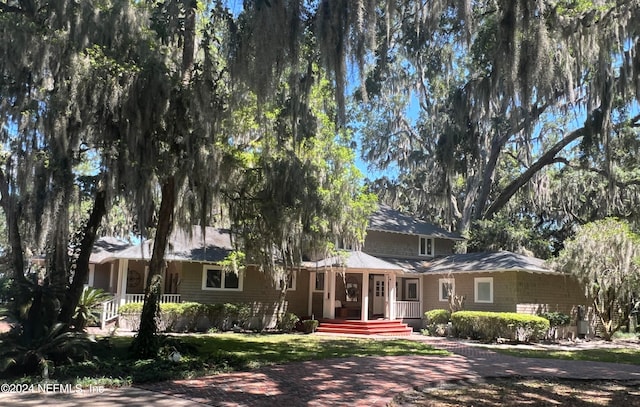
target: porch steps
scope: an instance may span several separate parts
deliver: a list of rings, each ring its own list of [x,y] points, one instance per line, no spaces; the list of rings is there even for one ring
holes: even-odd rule
[[[407,336],[412,334],[413,330],[400,320],[373,320],[369,321],[351,320],[321,320],[316,332],[327,333],[356,334],[367,335]]]

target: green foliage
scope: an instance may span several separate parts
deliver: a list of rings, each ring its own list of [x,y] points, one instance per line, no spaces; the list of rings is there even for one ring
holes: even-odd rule
[[[451,317],[451,313],[449,310],[441,309],[435,309],[425,312],[426,324],[445,324],[449,322]]]
[[[447,336],[447,325],[451,318],[451,311],[443,309],[436,309],[425,312],[425,317],[426,333],[433,336]]]
[[[278,327],[282,332],[289,333],[293,331],[300,319],[298,316],[293,313],[288,312],[282,315],[278,323]]]
[[[14,279],[6,274],[2,274],[0,277],[0,304],[9,301],[12,297],[14,292]]]
[[[559,312],[547,312],[540,315],[542,317],[548,320],[552,328],[556,327],[565,326],[569,325],[571,318],[569,315]]]
[[[220,266],[222,266],[223,270],[227,271],[231,271],[237,274],[245,267],[246,255],[244,252],[236,250],[230,252],[225,259],[219,262]]]
[[[621,347],[619,348],[586,349],[574,350],[559,350],[515,349],[505,349],[499,348],[494,350],[497,352],[517,357],[530,358],[538,358],[566,360],[617,363],[631,364],[640,366],[640,353],[635,349]]]
[[[310,319],[308,320],[303,320],[302,322],[303,332],[306,333],[311,333],[315,332],[319,325],[319,320]]]
[[[488,251],[496,251],[505,250],[518,253],[526,253],[536,257],[545,259],[549,257],[551,248],[548,236],[536,225],[537,220],[527,217],[519,219],[508,214],[502,214],[491,219],[474,221],[470,230],[470,237],[468,243],[468,249],[473,252]]]
[[[628,223],[611,218],[607,218],[581,226],[574,237],[565,243],[565,247],[553,264],[561,270],[575,276],[585,289],[585,295],[593,301],[593,308],[604,328],[603,333],[604,338],[609,340],[612,334],[619,329],[622,321],[626,321],[634,303],[635,296],[640,289],[640,237],[631,231]],[[620,318],[613,317],[619,312]]]
[[[538,316],[513,313],[484,312],[478,311],[459,311],[452,314],[451,319],[455,333],[459,337],[485,340],[492,341],[501,338],[505,338],[521,342],[535,341],[545,337],[550,327],[548,320]]]
[[[252,314],[252,307],[248,304],[234,304],[230,303],[216,304],[204,304],[193,302],[184,302],[180,303],[160,303],[159,324],[160,330],[170,332],[185,332],[204,331],[213,328],[217,330],[224,331],[228,330],[236,326],[243,327],[247,326],[249,318]],[[119,309],[119,313],[126,318],[130,318],[130,314],[141,314],[143,303],[129,303],[122,305]],[[133,319],[132,323],[135,325],[137,320],[137,315]]]
[[[291,72],[302,77],[294,83],[281,83],[278,87],[278,99],[264,105],[251,93],[242,96],[242,110],[236,113],[249,120],[231,124],[237,128],[239,141],[246,137],[253,141],[250,145],[238,144],[229,147],[233,168],[230,182],[225,192],[233,227],[241,236],[248,261],[258,264],[278,281],[282,268],[299,264],[304,254],[312,251],[323,253],[337,235],[357,248],[363,241],[369,214],[375,209],[376,198],[362,187],[362,175],[355,166],[355,156],[347,130],[339,128],[334,121],[331,83],[317,65],[311,64],[304,73]],[[315,79],[308,84],[309,98],[300,102],[305,109],[299,112],[291,105],[298,96],[295,88],[300,81],[310,80],[309,74]]]
[[[102,303],[110,298],[110,294],[106,293],[101,289],[97,289],[92,287],[88,287],[83,290],[73,317],[74,325],[74,329],[78,331],[83,331],[87,325],[96,323],[99,320],[101,309],[100,307]]]
[[[38,374],[46,380],[53,371],[55,366],[74,361],[85,359],[88,355],[88,347],[91,339],[83,334],[66,331],[64,324],[59,323],[50,328],[46,327],[43,334],[31,340],[20,332],[13,331],[0,337],[0,373],[3,377]]]
[[[136,383],[192,378],[216,374],[226,371],[251,369],[271,365],[299,361],[366,356],[392,356],[407,355],[442,356],[448,353],[417,341],[397,339],[391,340],[381,340],[321,337],[313,335],[287,334],[268,335],[262,334],[240,334],[228,333],[207,335],[187,335],[176,337],[160,337],[160,346],[162,357],[134,361],[129,351],[132,337],[109,337],[90,344],[91,359],[71,364],[57,366],[50,379],[54,381],[81,384],[85,387],[89,385],[127,386]],[[40,381],[36,377],[12,376],[11,378],[22,383]],[[164,356],[174,350],[178,351],[182,357],[177,363]]]

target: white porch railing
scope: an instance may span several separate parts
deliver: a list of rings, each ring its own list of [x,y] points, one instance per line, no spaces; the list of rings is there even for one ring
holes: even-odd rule
[[[119,316],[119,298],[113,298],[109,300],[101,303],[101,329],[105,330],[106,324],[115,319]],[[180,294],[163,294],[160,299],[160,303],[179,303],[181,299]],[[144,294],[126,294],[125,299],[126,303],[143,302],[144,300]]]
[[[182,300],[180,294],[163,294],[160,299],[160,303],[178,303]],[[144,302],[144,298],[145,294],[125,294],[125,303]]]
[[[109,300],[102,302],[101,323],[101,329],[104,330],[107,323],[111,321],[118,317],[119,304],[117,299],[113,298]]]
[[[396,301],[396,316],[398,319],[403,318],[420,318],[423,316],[421,315],[420,302],[418,301]]]
[[[163,294],[161,297],[160,302],[163,303],[179,303],[181,302],[181,298],[180,294]]]

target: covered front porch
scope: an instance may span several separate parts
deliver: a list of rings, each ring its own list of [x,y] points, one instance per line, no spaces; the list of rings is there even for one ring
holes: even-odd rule
[[[101,322],[102,330],[110,322],[118,318],[120,306],[129,303],[137,303],[144,302],[144,291],[148,277],[148,262],[140,260],[119,259],[108,263],[100,264],[91,264],[87,286],[101,289],[112,294],[112,298],[102,303]],[[160,303],[181,303],[181,296],[177,292],[177,286],[179,279],[180,263],[175,262],[169,262],[163,279],[163,293],[160,298]]]
[[[309,300],[308,309],[309,314],[319,319],[334,320],[363,321],[417,319],[421,318],[422,303],[421,292],[421,277],[405,276],[402,268],[362,252],[347,252],[338,259],[330,258],[316,263],[316,267],[310,270]]]

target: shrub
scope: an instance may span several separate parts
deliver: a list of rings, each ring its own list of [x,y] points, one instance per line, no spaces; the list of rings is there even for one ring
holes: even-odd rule
[[[0,337],[0,377],[5,377],[38,374],[44,379],[48,379],[50,373],[54,367],[73,361],[84,360],[89,356],[89,345],[93,340],[83,333],[74,332],[65,330],[65,324],[57,323],[50,328],[46,326],[41,336],[30,338],[22,332],[14,331]]]
[[[548,338],[552,340],[556,338],[557,334],[557,328],[563,326],[569,325],[571,318],[569,315],[563,313],[557,312],[548,312],[540,315],[542,317],[548,320],[550,324],[550,328],[548,334]]]
[[[552,328],[569,325],[571,318],[569,315],[563,313],[557,312],[548,312],[540,315],[542,317],[548,320]]]
[[[303,332],[307,333],[311,333],[315,332],[319,324],[319,321],[314,319],[309,319],[311,320],[306,320],[302,321],[303,327]]]
[[[490,341],[502,338],[523,342],[534,341],[538,340],[546,335],[549,329],[549,321],[544,318],[532,315],[513,313],[485,312],[474,311],[460,311],[452,314],[451,317],[454,331],[458,337],[486,340]]]
[[[441,309],[436,309],[425,312],[425,317],[427,325],[440,324],[447,324],[451,317],[451,313],[449,310]]]
[[[212,328],[222,331],[226,331],[236,326],[242,327],[246,325],[251,315],[251,306],[247,304],[203,304],[195,302],[185,302],[181,303],[160,303],[160,320],[158,326],[159,330],[170,332],[187,332],[200,331],[205,332]],[[120,318],[127,321],[127,325],[134,327],[138,325],[143,303],[127,303],[119,308]]]
[[[87,287],[83,291],[81,295],[73,317],[73,322],[75,330],[80,331],[84,331],[87,326],[95,324],[100,320],[100,307],[103,302],[108,300],[111,296],[102,290],[91,287]]]
[[[298,316],[292,313],[288,312],[281,316],[281,318],[278,324],[278,327],[281,331],[289,333],[292,332],[296,325],[300,320]]]
[[[429,334],[433,336],[447,336],[447,325],[450,319],[451,313],[449,310],[441,309],[436,309],[425,312],[425,319],[426,329]]]

